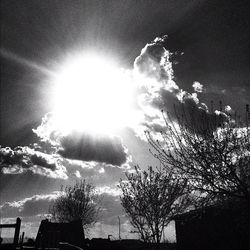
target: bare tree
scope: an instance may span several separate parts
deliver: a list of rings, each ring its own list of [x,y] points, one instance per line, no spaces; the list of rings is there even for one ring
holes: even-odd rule
[[[194,190],[214,198],[240,198],[245,200],[250,203],[250,128],[248,127],[249,111],[247,106],[246,124],[236,124],[235,120],[229,116],[225,120],[225,115],[221,113],[211,115],[205,111],[195,115],[190,112],[187,114],[183,111],[181,116],[176,115],[175,120],[168,116],[163,115],[166,123],[166,130],[162,133],[162,141],[158,141],[154,139],[150,132],[146,132],[147,137],[149,142],[153,148],[153,153],[167,169],[170,169],[187,180]]]
[[[127,180],[120,180],[120,187],[122,191],[121,202],[126,214],[129,216],[132,226],[137,229],[143,241],[146,242],[160,243],[164,227],[168,225],[174,215],[183,211],[189,204],[186,194],[187,190],[186,180],[176,177],[170,172],[165,172],[161,170],[154,171],[150,166],[147,171],[142,171],[139,167],[135,167],[135,173],[126,173]]]
[[[62,195],[55,200],[49,211],[52,215],[52,219],[59,222],[70,222],[76,220],[81,220],[84,228],[85,228],[91,224],[96,222],[100,208],[100,197],[96,194],[95,187],[91,184],[89,184],[84,180],[78,183],[73,186],[67,186],[64,188],[62,188]]]

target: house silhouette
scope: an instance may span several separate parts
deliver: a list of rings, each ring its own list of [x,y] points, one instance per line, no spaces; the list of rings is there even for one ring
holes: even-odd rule
[[[67,243],[71,244],[75,246],[82,247],[84,246],[84,238],[85,240],[84,232],[81,220],[79,220],[67,223],[63,223],[51,222],[47,219],[41,221],[37,235],[36,240],[36,248],[43,248],[41,249],[50,248],[59,248],[59,243]]]
[[[194,210],[174,217],[176,229],[176,235],[177,245],[179,250],[245,250],[250,250],[250,208],[248,203],[248,205],[242,202],[227,202],[227,203]]]

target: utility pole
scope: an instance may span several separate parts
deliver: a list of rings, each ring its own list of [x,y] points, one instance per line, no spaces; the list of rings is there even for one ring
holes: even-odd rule
[[[119,236],[119,240],[121,240],[120,229],[120,217],[118,215],[118,230]]]
[[[248,123],[250,119],[250,115],[249,104],[246,104],[246,128],[247,126],[247,129],[249,124]]]

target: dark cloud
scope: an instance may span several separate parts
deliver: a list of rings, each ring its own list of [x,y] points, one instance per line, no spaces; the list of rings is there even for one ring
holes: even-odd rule
[[[101,162],[105,163],[119,166],[127,162],[127,155],[126,150],[119,139],[114,137],[97,137],[86,134],[78,133],[73,133],[68,136],[63,137],[61,140],[61,145],[63,149],[57,152],[66,158],[79,160],[86,161],[92,161]]]
[[[33,131],[39,138],[42,143],[47,143],[55,151],[60,155],[65,158],[74,160],[87,161],[91,162],[92,161],[120,166],[128,162],[129,158],[128,151],[122,143],[121,139],[119,137],[106,135],[95,134],[82,131],[75,131],[65,134],[61,130],[55,120],[53,113],[47,113],[42,120],[42,123],[35,129]]]
[[[4,168],[4,166],[15,165],[19,165],[23,167],[24,168],[29,168],[30,166],[37,165],[53,170],[57,169],[56,168],[56,164],[54,163],[49,163],[47,158],[46,158],[45,154],[38,152],[37,152],[32,149],[28,147],[23,147],[17,146],[19,147],[15,147],[12,151],[12,149],[8,147],[4,148],[0,148],[0,154],[1,164]]]
[[[59,158],[52,155],[46,154],[35,150],[29,147],[25,146],[23,147],[19,146],[12,149],[10,147],[0,148],[0,154],[1,172],[4,174],[21,174],[29,171],[35,174],[46,176],[52,178],[57,178],[66,179],[68,178],[66,173],[67,171],[65,167],[61,165]]]

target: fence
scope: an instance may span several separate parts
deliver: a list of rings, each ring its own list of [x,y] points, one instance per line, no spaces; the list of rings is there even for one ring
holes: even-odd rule
[[[20,231],[21,221],[21,220],[22,219],[18,218],[16,219],[16,223],[12,224],[0,224],[0,229],[3,228],[15,228],[14,237],[13,244],[15,248],[18,244]]]

